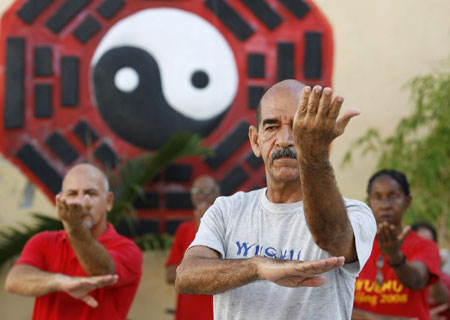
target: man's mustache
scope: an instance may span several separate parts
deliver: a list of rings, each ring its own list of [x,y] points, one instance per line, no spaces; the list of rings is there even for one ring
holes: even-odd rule
[[[271,162],[272,164],[274,160],[281,158],[288,158],[297,159],[297,153],[294,149],[288,148],[281,148],[283,149],[278,149],[273,152],[271,156]]]

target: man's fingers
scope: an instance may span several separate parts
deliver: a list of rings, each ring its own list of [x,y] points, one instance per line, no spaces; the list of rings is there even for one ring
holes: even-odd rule
[[[65,198],[63,199],[62,197],[61,201],[61,205],[63,212],[68,212],[69,210],[69,204],[68,204],[66,199]]]
[[[340,112],[340,110],[344,101],[344,98],[341,96],[336,96],[331,103],[329,112],[328,113],[328,117],[332,119],[336,119],[338,116]]]
[[[277,284],[281,286],[290,287],[316,287],[321,286],[326,283],[326,277],[322,276],[313,276],[309,277],[297,276],[293,276],[291,277],[285,278],[275,282]]]
[[[65,218],[67,215],[68,210],[68,206],[65,198],[60,194],[56,197],[56,202],[58,214],[61,218]]]
[[[310,96],[309,97],[307,109],[307,113],[313,115],[315,115],[317,112],[322,90],[322,87],[320,86],[314,86],[314,88],[313,88]]]
[[[327,115],[330,109],[331,100],[332,96],[332,89],[328,87],[323,90],[322,96],[320,100],[318,110],[318,114],[320,114]]]
[[[350,110],[346,110],[336,121],[337,134],[340,135],[344,132],[345,129],[351,118],[360,114],[360,111],[357,109],[348,109]],[[332,112],[331,110],[330,113]]]
[[[311,89],[309,86],[305,86],[302,91],[298,107],[297,114],[300,118],[302,118],[306,115],[308,103],[309,98],[311,93]]]
[[[345,260],[344,257],[333,257],[326,259],[318,260],[314,261],[302,262],[294,267],[296,275],[307,276],[311,276],[327,272],[331,270],[342,266]]]
[[[106,275],[104,276],[96,276],[91,278],[96,282],[96,284],[97,288],[109,285],[115,284],[118,280],[118,276],[116,275]]]
[[[88,305],[93,308],[96,308],[98,306],[98,302],[91,296],[87,295],[81,299],[83,301]]]

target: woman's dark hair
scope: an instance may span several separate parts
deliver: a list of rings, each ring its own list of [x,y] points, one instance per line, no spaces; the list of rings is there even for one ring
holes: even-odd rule
[[[371,189],[374,182],[378,177],[383,176],[388,176],[395,180],[400,186],[403,192],[406,196],[409,196],[410,194],[409,184],[407,179],[405,175],[401,172],[391,169],[384,169],[379,171],[372,175],[372,176],[369,180],[367,188],[367,194],[370,195]]]
[[[437,242],[437,233],[434,227],[429,223],[427,222],[423,221],[421,222],[417,222],[411,225],[412,230],[416,231],[416,232],[421,229],[425,229],[429,230],[432,234],[433,240],[435,242]]]

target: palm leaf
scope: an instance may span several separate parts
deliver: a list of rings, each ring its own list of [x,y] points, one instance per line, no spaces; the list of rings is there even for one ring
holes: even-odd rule
[[[190,156],[206,156],[211,155],[211,151],[206,147],[200,146],[201,138],[197,135],[187,132],[183,132],[175,135],[153,155],[145,154],[134,159],[127,161],[118,171],[118,176],[110,178],[114,184],[118,181],[120,183],[115,187],[116,200],[112,209],[108,215],[109,221],[116,225],[122,219],[130,216],[130,212],[134,212],[133,204],[137,197],[143,192],[143,188],[151,181],[166,167],[174,161],[180,158]]]
[[[62,223],[58,220],[35,212],[32,216],[36,222],[32,226],[23,225],[19,228],[13,228],[11,227],[5,230],[0,230],[0,266],[13,257],[19,254],[28,240],[37,233],[47,230],[60,230],[63,228]]]

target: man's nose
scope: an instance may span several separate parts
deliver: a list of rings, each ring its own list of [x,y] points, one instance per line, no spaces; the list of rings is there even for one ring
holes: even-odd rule
[[[282,125],[277,135],[277,143],[279,147],[283,148],[292,146],[294,144],[292,130],[290,126],[286,125]]]

